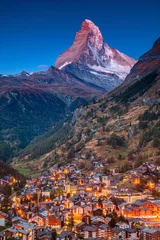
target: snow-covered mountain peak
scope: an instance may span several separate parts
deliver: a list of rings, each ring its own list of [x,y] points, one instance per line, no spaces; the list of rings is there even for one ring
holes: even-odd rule
[[[101,76],[106,80],[106,84],[103,80],[103,87],[108,84],[107,81],[108,77],[114,79],[115,78],[120,80],[120,84],[123,81],[130,71],[130,70],[136,62],[135,60],[122,53],[116,49],[111,47],[106,43],[105,43],[100,30],[92,21],[87,19],[83,21],[80,31],[77,32],[75,39],[71,47],[69,48],[58,57],[55,63],[55,67],[60,69],[64,69],[74,74],[78,77],[88,82],[92,78],[91,74],[94,75],[94,81],[92,81],[92,84],[95,84],[95,74],[97,79],[96,85],[102,86],[101,80]],[[87,75],[84,79],[83,75]]]
[[[81,28],[81,30],[76,33],[76,36],[72,46],[59,56],[57,60],[56,59],[55,67],[60,68],[61,70],[62,66],[67,66],[67,63],[74,63],[78,61],[84,61],[84,52],[85,54],[85,55],[89,55],[92,48],[93,48],[93,50],[97,52],[101,51],[104,43],[103,42],[103,38],[101,33],[98,27],[91,21],[87,19],[83,21]]]
[[[80,31],[76,33],[76,36],[72,46],[69,48],[63,53],[58,57],[55,63],[55,67],[62,69],[62,68],[67,66],[69,64],[77,62],[84,65],[99,66],[103,67],[108,69],[114,65],[113,67],[118,66],[120,66],[120,69],[126,67],[127,73],[128,73],[131,68],[135,63],[136,61],[133,59],[120,52],[116,49],[112,49],[108,44],[104,43],[104,42],[100,29],[91,21],[87,19],[83,21]]]

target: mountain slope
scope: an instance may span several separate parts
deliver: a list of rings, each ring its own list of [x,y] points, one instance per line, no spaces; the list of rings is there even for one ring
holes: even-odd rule
[[[90,101],[93,97],[101,95],[104,91],[91,84],[86,85],[79,79],[70,74],[52,67],[48,71],[30,74],[23,72],[20,74],[13,76],[0,76],[0,112],[1,110],[0,119],[0,140],[3,142],[9,143],[13,150],[13,151],[17,151],[17,149],[25,147],[34,137],[42,134],[50,128],[57,122],[62,120],[78,106],[85,103],[86,101]]]
[[[129,72],[131,68],[136,62],[135,60],[129,57],[115,49],[110,48],[104,41],[101,33],[98,27],[94,23],[89,20],[85,20],[82,24],[82,28],[76,35],[73,45],[58,57],[55,63],[55,67],[60,69],[64,69],[69,72],[72,73],[87,82],[96,84],[98,86],[102,87],[108,91],[112,90],[116,86],[123,82],[124,79]]]
[[[159,102],[160,86],[160,80],[159,82],[160,74],[160,38],[155,41],[151,50],[150,50],[141,56],[138,61],[131,70],[129,75],[128,75],[123,83],[118,88],[113,90],[109,95],[111,97],[112,95],[112,97],[116,96],[116,99],[121,98],[121,100],[125,101],[125,95],[127,99],[127,101],[132,101],[136,99],[138,99],[139,96],[143,96],[142,101],[145,102]]]
[[[158,38],[153,45],[153,47],[147,52],[140,57],[138,62],[135,64],[130,73],[127,77],[126,80],[126,82],[130,81],[134,79],[139,79],[154,71],[159,71],[160,65],[160,38]]]
[[[100,161],[104,163],[109,167],[119,167],[124,170],[133,165],[145,160],[156,160],[159,155],[160,140],[160,92],[157,90],[160,89],[160,75],[159,73],[160,67],[159,63],[154,64],[154,58],[150,60],[150,65],[144,63],[147,60],[141,58],[137,63],[144,67],[140,69],[143,73],[146,68],[146,74],[142,74],[142,78],[138,79],[135,71],[135,78],[129,81],[127,77],[124,83],[111,92],[105,95],[95,102],[88,105],[75,111],[72,120],[63,124],[63,127],[52,133],[41,138],[21,152],[20,158],[14,161],[13,165],[19,169],[19,166],[28,164],[32,169],[42,170],[57,162],[64,164],[69,161],[76,160],[78,164],[88,167],[95,161]],[[45,144],[49,145],[50,149],[44,148]],[[63,138],[64,126],[65,128],[65,133]],[[155,55],[157,54],[154,48]],[[40,153],[42,149],[43,154]],[[149,69],[151,65],[151,71]],[[63,136],[60,138],[57,136]]]
[[[56,62],[55,67],[51,67],[46,71],[35,73],[28,73],[24,71],[18,74],[12,75],[0,75],[0,108],[1,114],[0,119],[1,123],[0,128],[0,141],[5,144],[9,144],[15,153],[20,149],[28,145],[33,138],[44,133],[55,124],[63,119],[74,111],[76,107],[84,104],[94,98],[100,96],[107,91],[111,90],[120,84],[133,65],[135,64],[135,60],[119,52],[118,50],[110,48],[103,40],[100,30],[90,20],[85,20],[82,25],[82,29],[77,34],[73,46],[58,58]]]

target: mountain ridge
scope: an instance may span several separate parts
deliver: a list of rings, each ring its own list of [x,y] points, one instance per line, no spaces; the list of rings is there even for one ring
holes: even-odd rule
[[[42,134],[54,125],[57,121],[61,121],[74,110],[77,104],[84,104],[85,101],[89,101],[96,96],[100,96],[104,91],[101,87],[101,89],[93,85],[86,85],[84,82],[68,73],[59,70],[53,67],[52,67],[46,72],[34,73],[30,75],[28,73],[24,72],[15,76],[0,76],[0,108],[1,112],[0,121],[1,123],[0,140],[9,143],[15,152],[17,148],[24,148],[34,137]],[[39,115],[40,120],[37,119]]]
[[[60,66],[60,70],[56,67],[52,66],[46,71],[34,72],[30,73],[23,71],[17,74],[11,75],[0,74],[0,108],[1,114],[0,118],[1,122],[0,139],[1,141],[10,145],[14,152],[26,146],[33,140],[33,138],[44,133],[51,128],[59,121],[62,121],[75,110],[76,106],[84,105],[89,101],[100,96],[106,92],[110,91],[121,83],[126,75],[125,69],[130,70],[131,66],[135,61],[121,53],[115,49],[111,49],[108,45],[104,43],[102,35],[98,27],[93,24],[90,20],[85,20],[82,24],[82,29],[76,34],[75,45],[73,44],[73,50],[71,55],[75,58],[75,62],[64,67]],[[107,64],[113,67],[117,62],[116,69],[121,69],[118,73],[113,70],[108,70],[103,67]],[[82,61],[76,62],[80,57]],[[40,119],[38,122],[38,115]]]
[[[63,124],[64,128],[60,128],[58,132],[50,133],[48,137],[41,138],[32,145],[28,146],[21,154],[20,158],[13,161],[13,165],[19,169],[24,165],[29,164],[30,168],[46,170],[45,169],[56,163],[63,164],[67,162],[76,161],[77,165],[90,166],[93,160],[96,161],[101,161],[109,167],[117,167],[127,169],[130,164],[129,159],[134,156],[137,165],[140,160],[140,156],[143,158],[152,154],[150,161],[160,154],[158,150],[160,146],[160,127],[159,129],[160,117],[159,107],[160,101],[160,91],[158,92],[160,88],[160,64],[159,60],[155,63],[154,58],[150,59],[150,66],[143,58],[143,64],[140,56],[140,60],[136,63],[141,65],[142,77],[137,79],[136,71],[134,78],[129,81],[126,79],[122,84],[112,91],[108,93],[86,106],[78,108],[74,113],[72,120]],[[40,145],[41,150],[43,154],[38,150]],[[61,133],[65,132],[65,136]],[[50,145],[50,149],[46,148]],[[61,138],[56,138],[61,135]],[[157,68],[157,63],[159,67]],[[154,47],[155,52],[155,44]]]
[[[158,38],[153,45],[152,48],[141,56],[140,57],[138,61],[133,67],[123,83],[118,87],[109,93],[108,96],[112,98],[116,95],[117,97],[121,95],[122,97],[126,91],[126,93],[130,91],[129,89],[135,90],[135,85],[136,87],[136,93],[134,97],[134,98],[139,99],[140,90],[141,86],[143,90],[141,93],[143,96],[142,102],[160,102],[159,98],[160,80],[159,82],[160,74],[160,43],[159,38]]]

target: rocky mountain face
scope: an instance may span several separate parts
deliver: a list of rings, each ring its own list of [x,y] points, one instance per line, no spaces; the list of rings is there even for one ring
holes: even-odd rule
[[[158,38],[153,45],[153,47],[147,52],[140,57],[138,61],[131,70],[130,74],[127,76],[126,81],[127,82],[129,82],[136,79],[138,80],[150,73],[154,71],[160,72],[160,38]]]
[[[151,103],[156,102],[160,102],[159,95],[160,97],[160,38],[155,41],[155,42],[150,50],[141,56],[138,61],[133,67],[123,83],[118,87],[111,92],[108,96],[113,96],[113,99],[116,95],[116,99],[117,99],[125,101],[125,99],[132,101],[136,99],[140,99],[141,101]]]
[[[64,164],[69,161],[76,160],[76,163],[88,167],[92,161],[101,161],[110,167],[119,167],[124,170],[139,164],[140,161],[154,160],[159,157],[160,140],[160,81],[159,40],[157,40],[153,46],[153,48],[143,55],[132,69],[125,82],[109,93],[104,95],[94,102],[82,108],[77,109],[74,113],[73,119],[63,124],[57,131],[51,132],[41,138],[36,142],[28,146],[21,154],[17,165],[15,161],[14,167],[17,167],[19,163],[24,164],[24,159],[35,160],[33,165],[30,163],[30,169],[43,169],[57,162]]]
[[[115,87],[122,83],[125,78],[130,71],[130,70],[136,62],[135,60],[127,56],[116,49],[109,47],[109,45],[104,42],[102,35],[98,27],[94,23],[89,20],[85,20],[82,24],[82,28],[76,35],[73,45],[58,57],[55,63],[55,67],[62,69],[73,74],[86,82],[91,83],[103,88],[107,91],[111,90]]]

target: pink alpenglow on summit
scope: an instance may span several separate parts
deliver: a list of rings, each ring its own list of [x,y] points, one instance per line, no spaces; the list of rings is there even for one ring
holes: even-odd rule
[[[105,43],[101,33],[99,29],[93,22],[89,20],[85,20],[82,24],[81,30],[77,33],[73,45],[58,57],[55,63],[55,67],[60,69],[64,69],[72,73],[83,80],[109,90],[118,85],[123,81],[130,71],[130,70],[136,62],[133,58],[129,57],[121,52],[114,48],[109,47],[109,45]]]

